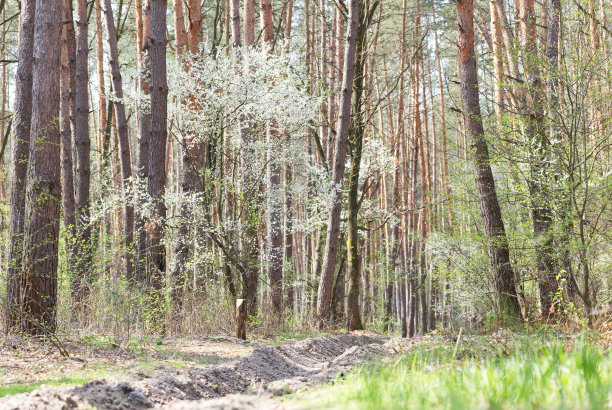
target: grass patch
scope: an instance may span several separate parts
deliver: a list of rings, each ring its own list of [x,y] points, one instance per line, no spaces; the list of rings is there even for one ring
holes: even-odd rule
[[[303,399],[296,402],[297,407],[369,409],[428,409],[432,408],[453,409],[479,408],[496,409],[528,409],[532,408],[561,409],[603,409],[612,403],[612,352],[604,353],[594,345],[579,340],[570,352],[557,342],[536,345],[524,343],[509,353],[502,349],[493,349],[486,347],[476,352],[472,349],[457,355],[464,359],[460,361],[452,357],[452,349],[447,345],[416,349],[392,363],[354,370],[346,376],[305,395]]]
[[[78,377],[74,378],[68,377],[61,377],[63,378],[20,384],[22,383],[9,384],[0,386],[0,397],[22,393],[26,393],[41,388],[43,385],[47,387],[57,387],[61,386],[66,387],[80,385],[88,382],[91,379],[84,377]]]

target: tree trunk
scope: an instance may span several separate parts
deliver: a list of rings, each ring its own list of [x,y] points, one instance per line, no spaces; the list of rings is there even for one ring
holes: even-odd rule
[[[106,135],[107,121],[107,114],[106,91],[104,72],[104,60],[103,37],[102,9],[101,0],[95,0],[95,6],[96,42],[96,51],[98,86],[99,86],[98,93],[98,149],[99,153],[98,158],[99,162],[98,167],[100,182],[104,180],[105,176],[103,175],[106,171],[104,164],[105,160],[102,149]]]
[[[281,168],[276,157],[276,148],[279,143],[279,135],[276,123],[272,122],[268,125],[268,166],[267,207],[268,261],[268,279],[271,290],[270,294],[272,307],[276,315],[280,315],[282,311],[283,292],[282,287],[283,243],[283,224],[280,179]],[[271,0],[260,0],[260,11],[263,40],[269,47],[268,51],[273,53],[274,41],[274,24],[272,14],[272,5]]]
[[[501,117],[504,112],[505,106],[505,102],[503,61],[503,40],[502,31],[499,14],[494,0],[490,0],[490,7],[491,28],[492,40],[492,51],[493,55],[494,79],[495,112],[497,116],[498,127],[500,127],[502,119]]]
[[[186,269],[191,247],[189,241],[189,221],[191,217],[189,206],[184,204],[181,211],[181,220],[179,224],[179,232],[175,248],[175,265],[172,274],[172,289],[171,293],[172,305],[172,313],[175,323],[180,325],[182,312],[183,290],[187,277]],[[180,181],[181,194],[188,195],[197,189],[199,164],[202,155],[201,142],[193,142],[193,135],[186,135],[181,144],[181,151],[182,163]],[[179,57],[188,42],[188,37],[185,28],[182,5],[179,0],[174,1],[175,22],[175,30],[177,34],[175,40],[176,51]],[[182,101],[181,104],[189,104],[194,101]],[[188,66],[183,68],[188,70]]]
[[[355,71],[355,61],[359,5],[359,0],[351,0],[349,4],[349,27],[348,31],[344,64],[341,99],[337,129],[337,134],[332,174],[332,181],[333,185],[331,198],[329,217],[327,226],[326,241],[323,266],[318,292],[317,313],[320,328],[329,322],[331,297],[333,289],[333,281],[337,255],[340,232],[340,218],[342,203],[342,188],[344,176],[348,134],[350,125],[351,101]]]
[[[254,27],[255,23],[254,10],[254,0],[244,0],[244,45],[248,47],[252,46],[254,42],[255,36]]]
[[[256,153],[253,146],[254,141],[250,129],[250,118],[246,115],[240,118],[241,128],[241,181],[242,207],[241,222],[244,227],[241,239],[242,252],[246,267],[242,273],[243,287],[243,296],[247,301],[247,316],[257,316],[259,258],[258,241],[258,219],[260,203],[259,185],[257,179],[257,172],[254,168],[256,161]],[[244,47],[252,47],[254,39],[254,0],[245,0],[244,5]]]
[[[36,6],[37,10],[34,21],[34,62],[32,80],[32,89],[36,91],[32,99],[31,140],[29,157],[30,163],[27,180],[25,214],[23,272],[21,283],[21,308],[25,316],[21,323],[21,329],[28,334],[41,334],[54,331],[56,322],[58,247],[61,192],[60,171],[60,135],[57,120],[59,116],[61,34],[61,20],[62,0],[38,0]]]
[[[231,23],[232,40],[232,44],[234,48],[239,49],[242,45],[241,41],[240,24],[240,13],[239,6],[240,0],[230,0],[230,12],[232,24]]]
[[[90,286],[92,265],[91,229],[89,220],[90,210],[90,178],[91,174],[90,163],[89,112],[89,104],[88,87],[89,83],[88,60],[88,17],[86,0],[76,0],[76,66],[75,89],[75,105],[76,109],[73,113],[75,120],[74,138],[76,171],[75,179],[76,221],[76,235],[77,265],[72,281],[72,293],[73,313],[77,315],[83,315]]]
[[[293,206],[291,186],[293,175],[292,166],[288,163],[285,168],[285,202],[284,253],[284,261],[288,264],[289,268],[288,275],[285,275],[286,289],[285,293],[286,297],[285,306],[290,309],[294,309],[295,289],[296,278],[295,275],[295,267],[293,263],[293,240],[294,236],[293,229]]]
[[[182,0],[174,0],[173,3],[174,15],[175,37],[175,41],[176,53],[180,56],[184,50],[185,47],[188,43],[188,35],[185,27],[185,23],[183,11]]]
[[[188,13],[187,18],[189,51],[194,54],[198,53],[201,38],[202,22],[202,9],[201,11],[202,4],[201,0],[187,0],[187,5]]]
[[[473,0],[457,0],[457,8],[460,62],[460,75],[461,91],[467,135],[470,140],[470,146],[472,151],[477,188],[479,193],[481,213],[484,221],[485,231],[489,241],[489,256],[493,271],[493,276],[499,311],[509,321],[520,321],[520,310],[516,293],[513,270],[510,264],[508,243],[495,188],[495,184],[490,164],[487,144],[482,123],[479,103],[477,69],[474,51]]]
[[[75,265],[74,257],[75,253],[74,245],[75,237],[75,211],[76,207],[75,202],[73,166],[72,127],[73,119],[71,115],[75,107],[74,88],[75,76],[75,38],[70,0],[65,0],[62,14],[64,22],[62,30],[61,70],[60,79],[60,145],[62,166],[61,167],[62,193],[64,228],[67,234],[66,239],[67,268],[68,274],[72,276]]]
[[[151,25],[150,0],[146,0],[144,9],[138,7],[140,0],[136,0],[136,12],[139,38],[137,38],[138,48],[138,61],[140,76],[139,87],[145,98],[149,98],[150,92],[150,77],[148,73],[150,66]],[[149,178],[149,158],[151,154],[151,112],[141,106],[138,113],[138,138],[139,142],[138,159],[138,169],[137,173],[139,180],[143,183],[147,183]],[[135,219],[134,232],[138,235],[137,244],[135,282],[140,283],[145,283],[149,275],[148,270],[148,239],[145,228],[145,220],[144,216],[140,215]],[[139,205],[144,207],[144,202]]]
[[[354,82],[353,113],[354,117],[350,127],[351,150],[350,148],[351,165],[349,176],[348,211],[348,227],[347,257],[349,274],[348,287],[347,310],[347,326],[350,331],[363,329],[359,304],[361,275],[361,267],[358,228],[358,216],[360,205],[358,197],[359,191],[359,180],[364,136],[366,124],[362,98],[364,91],[365,70],[367,41],[368,15],[372,13],[364,11],[364,4],[360,2],[359,19],[357,32]]]
[[[15,79],[15,100],[11,144],[11,183],[9,239],[9,265],[7,271],[7,328],[15,326],[20,319],[19,305],[21,300],[20,276],[22,271],[23,236],[24,230],[25,204],[27,169],[29,161],[29,150],[32,109],[32,82],[34,40],[34,25],[36,4],[36,0],[22,0],[21,5],[18,53],[18,64]]]
[[[163,281],[166,269],[166,257],[165,246],[163,242],[163,225],[166,214],[166,208],[163,197],[165,192],[165,167],[167,132],[167,99],[168,91],[166,67],[166,22],[167,0],[151,0],[151,42],[150,51],[151,73],[151,141],[149,161],[149,181],[148,185],[149,193],[153,200],[153,218],[149,223],[148,232],[150,241],[149,258],[150,271],[149,281],[153,295],[155,306],[161,309]]]
[[[527,141],[529,148],[529,157],[530,173],[528,182],[531,199],[532,214],[540,296],[541,315],[548,316],[552,311],[553,305],[552,300],[558,288],[555,270],[555,259],[553,245],[551,197],[548,187],[549,182],[548,177],[549,150],[544,117],[543,106],[544,91],[538,66],[540,62],[536,42],[536,22],[534,0],[521,0],[521,34],[523,45],[523,63],[527,88],[524,111],[526,122]]]
[[[115,96],[113,103],[117,129],[117,133],[119,145],[119,154],[121,173],[121,177],[123,180],[123,191],[128,190],[132,175],[132,165],[127,121],[123,99],[122,77],[120,72],[117,39],[111,5],[111,0],[105,0],[105,18],[107,33],[107,39],[109,47],[109,63],[111,70],[113,89]],[[126,278],[129,284],[134,282],[133,274],[134,268],[130,250],[134,240],[134,233],[132,228],[134,223],[134,209],[127,200],[124,206],[123,221],[123,226],[125,238],[125,248]]]

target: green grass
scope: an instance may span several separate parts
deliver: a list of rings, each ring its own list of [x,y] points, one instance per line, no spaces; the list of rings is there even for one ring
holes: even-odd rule
[[[481,355],[479,351],[462,352],[461,357],[468,357],[463,361],[451,360],[452,346],[417,349],[392,363],[354,370],[345,377],[336,379],[332,384],[316,389],[295,402],[298,407],[317,408],[383,409],[466,409],[470,408],[489,409],[605,409],[612,404],[612,353],[602,353],[598,348],[584,342],[577,342],[573,351],[566,351],[559,342],[542,346],[522,345],[506,356],[502,349],[495,353]]]
[[[0,397],[33,391],[42,387],[43,385],[49,387],[56,387],[60,386],[67,387],[79,385],[86,383],[91,379],[83,377],[70,378],[72,377],[63,377],[59,379],[48,380],[22,384],[21,383],[9,384],[0,386]]]

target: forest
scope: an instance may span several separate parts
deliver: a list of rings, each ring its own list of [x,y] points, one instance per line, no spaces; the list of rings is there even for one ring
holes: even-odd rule
[[[607,409],[612,402],[612,9],[607,0],[63,0],[0,0],[0,409],[291,408],[564,408]]]

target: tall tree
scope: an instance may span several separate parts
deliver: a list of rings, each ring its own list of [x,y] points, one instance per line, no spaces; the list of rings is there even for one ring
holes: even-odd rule
[[[473,16],[474,0],[457,0],[458,36],[461,92],[467,136],[469,141],[473,159],[477,188],[479,196],[481,214],[484,222],[485,232],[489,242],[489,258],[492,266],[494,286],[497,294],[497,300],[500,313],[510,321],[520,320],[520,309],[515,288],[514,275],[509,256],[509,248],[490,164],[488,149],[481,117],[476,59],[474,51],[474,27]]]
[[[89,124],[89,97],[88,93],[89,83],[88,42],[88,11],[87,0],[76,0],[76,46],[75,107],[75,121],[74,138],[76,171],[75,178],[76,224],[76,238],[77,264],[72,283],[72,293],[75,312],[82,311],[88,293],[92,258],[91,239],[91,229],[89,220],[90,210],[90,147]]]
[[[546,316],[550,314],[553,307],[552,300],[558,288],[556,277],[552,230],[553,218],[551,206],[552,197],[549,191],[549,142],[546,133],[543,104],[544,100],[544,91],[539,66],[541,62],[538,54],[537,41],[535,7],[534,0],[520,0],[520,17],[521,36],[523,48],[523,64],[527,86],[524,110],[526,125],[525,129],[529,153],[529,161],[530,171],[528,181],[531,200],[533,228],[535,238],[541,313]]]
[[[112,83],[115,96],[113,100],[113,104],[116,122],[117,136],[119,144],[119,155],[122,181],[123,180],[123,190],[128,190],[132,175],[132,165],[128,131],[128,127],[123,98],[123,87],[119,64],[119,56],[117,44],[117,36],[111,4],[111,0],[105,0],[105,19],[109,52],[108,56],[112,79]],[[133,273],[134,269],[130,250],[134,241],[134,233],[133,229],[134,219],[134,209],[130,202],[126,201],[123,214],[124,243],[126,248],[125,258],[126,270],[126,278],[130,284],[133,280]]]
[[[23,238],[25,210],[26,181],[29,152],[32,105],[32,75],[34,60],[33,56],[34,44],[34,31],[36,0],[21,0],[18,54],[18,64],[15,80],[14,115],[12,125],[11,152],[11,177],[9,259],[7,286],[7,328],[15,325],[19,318],[19,304],[21,299],[20,274],[22,267]]]
[[[137,40],[137,62],[140,75],[139,80],[139,88],[145,100],[150,100],[150,77],[149,73],[150,67],[151,23],[151,0],[145,0],[144,8],[141,0],[136,0]],[[138,114],[138,151],[137,174],[140,181],[148,182],[149,170],[149,158],[151,154],[151,113],[147,103],[143,102],[139,107]],[[145,219],[140,215],[135,219],[134,230],[137,236],[135,274],[135,279],[141,283],[146,281],[148,269],[148,238],[145,231]],[[139,206],[145,206],[142,202]]]
[[[165,168],[167,133],[167,98],[168,92],[166,62],[166,22],[167,0],[151,0],[151,41],[150,52],[151,74],[151,143],[149,157],[149,171],[148,186],[149,194],[153,200],[153,215],[148,229],[150,241],[149,257],[150,271],[150,284],[157,299],[162,297],[161,291],[166,268],[166,254],[163,239],[163,223],[166,216],[166,207],[164,202],[165,184],[166,177]],[[156,302],[161,303],[161,299]]]
[[[34,24],[34,62],[32,78],[32,86],[37,92],[33,94],[32,105],[31,133],[26,195],[24,238],[23,274],[21,280],[21,308],[24,315],[21,325],[23,331],[30,334],[41,334],[55,329],[55,320],[57,297],[57,276],[59,227],[61,192],[60,173],[60,136],[58,123],[59,111],[60,77],[61,21],[62,0],[37,0]]]
[[[242,272],[243,292],[242,296],[247,299],[247,316],[256,316],[257,312],[258,279],[259,265],[258,233],[259,225],[258,216],[260,208],[260,199],[259,186],[257,178],[257,172],[255,168],[257,153],[254,147],[253,134],[250,129],[251,125],[251,120],[248,115],[242,115],[240,119],[241,151],[241,194],[242,204],[241,215],[242,223],[245,227],[241,236],[242,257],[245,262]],[[255,18],[254,13],[254,0],[244,0],[244,48],[253,47]],[[235,45],[239,46],[239,33],[233,32]],[[243,70],[249,70],[248,65]]]
[[[64,0],[63,15],[61,62],[60,95],[60,113],[61,157],[62,200],[64,223],[65,230],[69,233],[66,243],[67,249],[67,270],[71,275],[75,266],[74,260],[75,252],[73,247],[75,239],[75,228],[76,224],[73,161],[72,126],[74,118],[71,113],[75,111],[75,97],[74,93],[75,73],[76,69],[75,64],[76,56],[75,47],[75,37],[71,5],[69,0]]]
[[[360,310],[361,254],[359,244],[358,217],[361,201],[359,197],[359,182],[365,130],[366,126],[366,114],[363,100],[363,96],[365,91],[367,32],[370,21],[378,2],[373,2],[370,10],[366,9],[369,2],[361,2],[360,6],[357,30],[353,101],[352,111],[353,115],[349,131],[351,164],[348,181],[349,186],[348,199],[348,227],[347,254],[348,270],[347,325],[348,330],[359,330],[363,329]]]
[[[281,192],[279,193],[281,168],[276,157],[275,149],[273,147],[277,146],[279,137],[276,123],[270,122],[267,126],[268,141],[269,147],[267,160],[268,164],[267,208],[268,260],[268,279],[271,290],[270,294],[272,306],[276,315],[282,314],[282,303],[283,299],[282,286],[283,244],[283,231],[282,204],[280,200]],[[260,8],[261,24],[264,41],[272,54],[274,50],[274,25],[272,13],[272,0],[260,0]]]
[[[183,289],[186,278],[186,267],[192,247],[188,238],[190,221],[192,217],[189,205],[183,204],[181,212],[181,219],[175,250],[175,263],[172,275],[172,301],[174,318],[178,318],[182,310]],[[197,141],[192,133],[187,133],[181,141],[181,157],[182,161],[180,181],[180,190],[183,196],[198,191],[199,172],[202,161],[203,145],[201,141]],[[176,52],[180,56],[188,44],[189,39],[185,28],[185,24],[180,1],[175,0],[174,10],[175,14],[174,22],[176,35],[175,42]],[[197,102],[193,99],[180,102],[195,107]],[[183,69],[190,70],[186,64]]]
[[[338,249],[338,243],[340,235],[340,220],[342,204],[343,182],[344,178],[348,136],[350,124],[351,106],[355,68],[356,47],[359,13],[359,0],[351,0],[348,7],[349,11],[348,19],[349,21],[343,70],[343,75],[341,96],[337,126],[337,138],[335,143],[334,158],[332,172],[332,181],[333,185],[327,225],[326,241],[321,276],[318,289],[317,308],[317,314],[320,328],[324,326],[329,322],[331,301]]]

